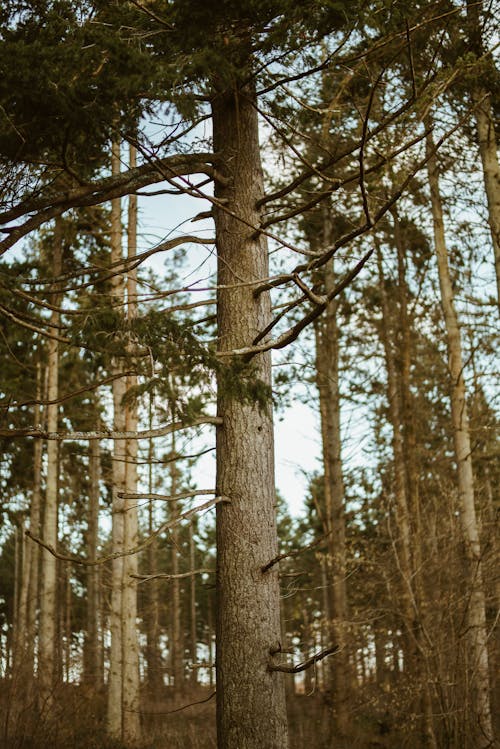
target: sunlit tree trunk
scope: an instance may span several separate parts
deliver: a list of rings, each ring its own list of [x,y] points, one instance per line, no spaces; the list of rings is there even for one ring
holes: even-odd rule
[[[35,646],[37,630],[37,616],[39,597],[39,570],[40,554],[39,545],[32,543],[29,555],[29,591],[27,607],[26,646],[27,650],[26,657],[30,672],[33,673],[35,668]],[[30,532],[36,537],[40,537],[41,503],[41,483],[43,442],[35,439],[33,449],[33,461],[34,479],[30,512]],[[37,361],[37,399],[41,399],[42,391],[42,371],[41,362]],[[41,407],[36,405],[34,415],[34,426],[42,426]]]
[[[217,430],[217,495],[227,499],[217,509],[217,727],[218,749],[284,749],[288,746],[286,710],[283,675],[269,670],[270,652],[280,641],[280,615],[278,570],[276,565],[263,575],[261,568],[278,554],[275,508],[273,425],[271,403],[263,404],[244,402],[219,379],[218,414],[224,422]],[[233,89],[218,92],[212,99],[214,151],[219,154],[222,176],[215,184],[215,219],[218,260],[217,320],[219,352],[250,345],[272,319],[269,291],[255,295],[253,285],[268,276],[268,252],[265,237],[256,233],[261,217],[255,206],[264,193],[254,89],[249,83],[240,89],[236,83]],[[266,389],[271,387],[271,356],[264,352],[253,359],[253,381],[259,380]]]
[[[85,635],[84,662],[84,679],[87,684],[97,687],[102,683],[102,676],[99,642],[99,570],[97,566],[89,566],[87,570],[87,627]],[[89,445],[89,499],[87,541],[87,552],[89,561],[93,562],[97,557],[99,518],[100,481],[100,444],[98,440],[90,440]]]
[[[123,564],[123,596],[122,601],[123,653],[123,738],[125,743],[129,745],[138,744],[140,737],[140,716],[139,651],[137,617],[137,582],[132,576],[137,574],[138,570],[137,554],[125,556]],[[138,532],[137,500],[126,499],[124,505],[124,548],[131,549],[138,545]],[[137,439],[127,439],[126,444],[125,484],[127,494],[137,493]],[[137,253],[137,197],[130,194],[128,208],[127,245],[128,257],[132,259]],[[130,326],[137,314],[137,289],[136,270],[131,270],[127,276],[127,318]],[[125,431],[136,432],[138,427],[138,408],[136,398],[125,403]],[[127,390],[137,387],[137,376],[129,375],[126,381]],[[136,148],[130,146],[130,168],[136,168]]]
[[[39,636],[39,665],[38,670],[40,697],[42,703],[50,704],[55,684],[57,613],[57,569],[56,558],[45,549],[41,549],[40,627]],[[58,511],[58,477],[59,468],[58,449],[59,445],[56,440],[47,440],[47,467],[45,500],[43,512],[43,541],[55,549],[57,545]],[[59,388],[59,342],[56,337],[48,339],[47,372],[47,398],[49,402],[47,406],[47,432],[57,432],[59,407],[57,403]],[[51,265],[54,277],[60,275],[62,267],[62,228],[60,219],[56,219],[52,246]],[[51,330],[57,335],[60,322],[60,314],[55,308],[51,313]],[[60,301],[60,294],[52,293],[50,301],[56,308]]]
[[[110,627],[111,642],[110,647],[110,659],[108,683],[107,732],[113,738],[121,741],[123,726],[123,713],[122,696],[123,674],[122,611],[122,596],[124,557],[119,557],[112,560],[111,586]],[[121,553],[124,548],[124,521],[125,509],[122,495],[125,491],[126,474],[125,470],[126,444],[124,440],[113,440],[112,471],[112,553]],[[122,259],[122,248],[121,203],[120,199],[113,199],[111,211],[111,265]],[[118,378],[113,381],[112,389],[113,399],[113,428],[118,431],[125,431],[125,414],[123,406],[126,384],[124,378]],[[120,272],[113,276],[112,283],[111,302],[121,314],[124,295],[123,277]],[[117,175],[120,171],[120,147],[113,143],[111,160],[112,174]],[[112,364],[113,372],[118,374],[120,370],[119,362],[115,360]]]
[[[468,650],[468,670],[472,693],[472,720],[470,746],[479,749],[485,749],[492,746],[492,726],[490,704],[489,677],[485,605],[480,543],[475,505],[471,442],[464,376],[461,336],[455,304],[447,253],[441,197],[439,187],[439,174],[431,130],[432,122],[429,117],[425,124],[429,133],[426,138],[428,173],[433,221],[435,250],[437,259],[442,305],[447,336],[448,362],[451,390],[450,394],[454,447],[457,469],[459,506],[467,574],[466,614]]]

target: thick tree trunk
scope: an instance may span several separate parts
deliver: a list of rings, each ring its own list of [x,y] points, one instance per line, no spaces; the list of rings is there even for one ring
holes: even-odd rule
[[[47,706],[51,702],[55,683],[57,611],[57,560],[49,551],[41,549],[41,560],[40,628],[39,637],[39,664],[38,669],[40,696],[42,702]],[[58,442],[50,439],[47,443],[47,463],[46,490],[44,507],[42,536],[45,543],[55,548],[57,544],[58,510],[58,474],[59,470],[58,449]],[[59,341],[52,337],[48,342],[47,375],[48,380],[47,393],[49,404],[47,408],[47,431],[57,433],[59,408],[57,403],[59,378]],[[55,225],[51,263],[54,277],[60,276],[62,265],[62,228],[60,219],[56,219]],[[60,313],[54,309],[51,314],[52,329],[56,331],[60,321]],[[49,301],[56,307],[60,301],[59,295],[54,293]]]
[[[439,188],[439,174],[431,131],[432,121],[425,122],[429,134],[426,139],[428,162],[428,175],[431,197],[435,247],[438,267],[441,297],[447,336],[451,393],[450,394],[455,457],[457,466],[459,508],[467,572],[467,589],[466,612],[468,647],[468,668],[472,694],[473,725],[468,728],[471,748],[484,749],[491,747],[493,739],[491,717],[485,603],[480,544],[475,506],[471,443],[464,376],[461,337],[450,274],[445,238],[443,213]]]
[[[122,685],[123,679],[122,607],[122,596],[124,557],[119,557],[112,560],[111,583],[110,629],[111,640],[110,647],[108,687],[107,728],[108,733],[113,739],[121,740],[123,727]],[[113,444],[112,491],[112,553],[121,553],[124,548],[124,499],[119,495],[125,492],[126,474],[125,470],[126,444],[125,440],[115,440]],[[111,264],[118,262],[122,258],[121,227],[121,200],[115,198],[112,202],[111,223]],[[126,388],[126,384],[123,378],[113,380],[113,428],[118,431],[125,431],[125,415],[122,403]],[[124,297],[123,278],[119,273],[112,278],[112,303],[121,311]],[[120,147],[113,143],[111,162],[113,176],[120,172]],[[113,373],[119,373],[119,365],[115,360],[112,365]]]
[[[275,505],[273,425],[271,404],[245,403],[220,380],[217,411],[224,423],[217,429],[217,494],[228,501],[217,506],[217,724],[219,749],[285,749],[288,744],[283,674],[268,670],[270,651],[280,642],[280,611],[278,570],[276,565],[263,575],[261,568],[278,554]],[[216,200],[215,217],[218,257],[218,349],[224,351],[249,345],[271,320],[270,293],[255,294],[252,286],[268,276],[268,253],[265,238],[254,231],[261,219],[255,203],[263,196],[263,179],[258,138],[258,126],[254,89],[249,85],[240,90],[235,84],[234,90],[217,93],[212,100],[214,151],[219,154],[224,180],[216,180],[215,191]],[[254,357],[252,379],[261,381],[266,388],[271,387],[271,355],[267,353]]]
[[[346,563],[345,500],[341,456],[340,398],[339,385],[339,339],[337,317],[338,302],[334,300],[328,307],[316,328],[316,378],[319,394],[324,475],[325,509],[326,530],[328,534],[328,554],[327,558],[329,605],[329,623],[330,645],[338,645],[340,649],[334,658],[330,659],[330,679],[335,729],[336,734],[345,735],[348,731],[349,675],[346,628],[347,614]],[[335,283],[333,266],[324,268],[322,283],[325,295],[333,290]],[[331,241],[330,221],[328,215],[324,221],[324,240],[326,244]]]

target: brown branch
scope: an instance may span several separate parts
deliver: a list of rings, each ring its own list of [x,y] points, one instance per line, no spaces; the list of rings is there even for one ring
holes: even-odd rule
[[[268,664],[268,671],[272,671],[295,674],[308,669],[316,663],[330,655],[340,651],[339,645],[335,645],[316,654],[307,660],[294,666],[281,665],[277,664]]]
[[[192,706],[202,704],[208,702],[215,696],[216,693],[215,689],[207,698],[183,705],[183,706],[167,711],[149,711],[147,712],[142,710],[138,711],[141,715],[166,715],[182,711]]]
[[[13,402],[3,405],[5,404],[0,403],[0,408],[7,408],[7,406],[11,409],[15,407],[17,408],[35,405],[41,405],[45,406],[50,405],[54,405],[62,403],[84,393],[93,391],[102,386],[110,383],[117,379],[131,376],[137,373],[130,371],[109,376],[98,382],[65,395],[57,399],[49,400],[32,400],[21,402]]]
[[[205,573],[210,574],[215,574],[215,570],[206,568],[201,568],[199,569],[179,574],[157,573],[147,575],[131,574],[130,577],[139,581],[140,583],[158,579],[173,580],[189,578],[196,575]]]
[[[62,554],[53,547],[31,533],[29,529],[25,530],[25,535],[40,546],[45,549],[56,558],[62,561],[90,567],[98,566],[115,559],[133,555],[145,549],[163,532],[169,529],[183,519],[188,519],[194,515],[222,502],[226,503],[230,503],[231,499],[221,496],[189,510],[164,523],[143,542],[127,550],[113,553],[106,556],[93,560],[89,560],[74,556]]]
[[[100,440],[107,439],[116,440],[131,439],[135,440],[144,439],[149,439],[166,435],[173,432],[206,424],[218,425],[222,424],[222,417],[204,416],[200,418],[188,423],[180,421],[161,427],[155,429],[142,431],[99,431],[77,432],[48,432],[37,428],[15,429],[0,429],[0,437],[34,437],[49,440],[67,441],[82,440]]]
[[[318,546],[330,535],[332,531],[328,532],[310,544],[304,547],[280,554],[275,557],[269,562],[261,567],[261,572],[264,574],[276,564],[284,559],[293,557],[297,556]]]
[[[120,498],[127,500],[151,500],[174,501],[200,495],[215,494],[215,491],[210,489],[200,489],[186,492],[174,495],[166,495],[154,493],[147,493],[143,494],[139,493],[131,493],[119,492],[117,496]]]

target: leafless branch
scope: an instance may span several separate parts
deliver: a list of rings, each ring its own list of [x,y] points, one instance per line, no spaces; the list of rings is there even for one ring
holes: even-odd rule
[[[194,490],[174,495],[167,495],[151,493],[147,493],[143,494],[139,493],[131,493],[119,492],[117,497],[127,500],[151,500],[174,501],[196,496],[215,494],[215,491],[210,489],[202,489],[198,490]]]
[[[181,430],[207,424],[218,425],[222,424],[222,417],[203,416],[191,422],[185,422],[179,421],[154,429],[142,431],[99,431],[77,432],[48,432],[37,428],[17,429],[0,429],[0,436],[5,437],[34,437],[49,440],[67,441],[82,440],[101,440],[105,439],[116,440],[134,439],[132,440],[149,439],[159,437]]]
[[[135,546],[127,550],[121,551],[93,560],[89,560],[71,555],[63,554],[53,547],[34,535],[27,529],[24,534],[59,560],[84,566],[91,567],[98,566],[118,558],[133,555],[147,548],[159,535],[172,527],[184,519],[188,519],[197,513],[208,509],[217,504],[222,502],[229,503],[230,499],[222,496],[208,501],[203,504],[193,508],[162,524],[158,529],[148,536],[146,540]]]
[[[295,666],[290,666],[278,664],[268,664],[268,670],[272,671],[295,674],[308,669],[316,663],[330,655],[340,651],[339,645],[334,646],[326,649],[317,653],[307,660]]]
[[[200,568],[200,569],[178,574],[158,573],[147,575],[131,574],[130,577],[136,579],[140,583],[158,579],[172,580],[177,579],[183,579],[195,576],[195,575],[204,573],[211,574],[215,574],[215,570],[206,568]]]
[[[306,546],[299,549],[292,550],[278,555],[269,562],[261,567],[261,572],[264,574],[276,564],[284,559],[289,558],[295,557],[318,546],[322,544],[325,540],[331,533],[330,531],[314,541],[310,544]]]

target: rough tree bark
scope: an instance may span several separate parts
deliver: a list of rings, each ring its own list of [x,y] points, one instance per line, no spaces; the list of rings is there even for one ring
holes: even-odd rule
[[[467,728],[470,748],[485,749],[492,746],[493,740],[490,700],[489,677],[484,587],[482,573],[481,550],[475,504],[471,444],[465,382],[463,372],[463,363],[461,336],[450,273],[445,236],[442,204],[439,186],[439,170],[432,135],[432,121],[429,116],[424,124],[428,133],[426,140],[429,187],[430,187],[435,249],[437,259],[442,305],[447,336],[448,362],[451,390],[450,394],[454,447],[457,470],[459,507],[467,573],[467,593],[466,610],[469,678],[472,689],[472,703],[473,725]]]
[[[217,728],[219,749],[285,749],[288,744],[283,674],[268,671],[269,651],[280,642],[280,612],[277,564],[263,574],[260,568],[278,554],[275,506],[272,404],[261,405],[243,401],[219,383],[218,412],[224,423],[217,431],[217,494],[228,499],[217,507]],[[212,99],[214,151],[219,154],[224,179],[215,182],[215,218],[218,258],[218,349],[224,351],[249,345],[272,319],[269,292],[254,295],[252,285],[268,275],[267,241],[251,227],[259,227],[260,215],[255,206],[263,194],[263,180],[258,137],[258,125],[254,90],[251,84],[239,86],[236,81],[233,89],[217,92]],[[267,353],[255,356],[253,377],[269,388],[271,384],[271,356]]]

